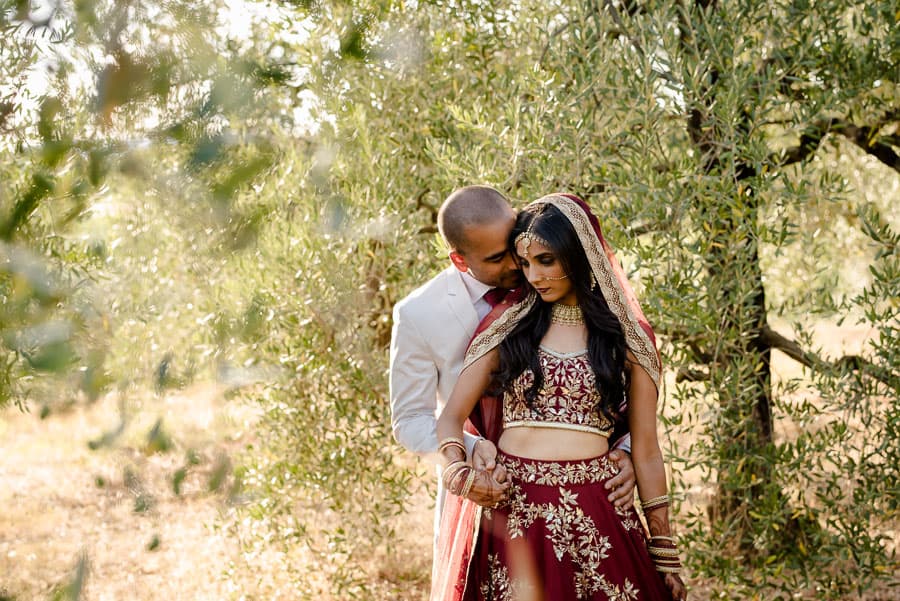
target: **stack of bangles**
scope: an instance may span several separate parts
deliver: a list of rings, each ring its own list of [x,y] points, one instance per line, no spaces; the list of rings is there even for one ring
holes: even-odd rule
[[[442,440],[439,446],[439,451],[442,455],[444,450],[451,447],[456,447],[461,450],[463,459],[452,461],[445,467],[442,474],[442,478],[445,488],[451,493],[462,497],[466,497],[472,489],[477,474],[473,467],[468,464],[465,459],[466,455],[466,450],[462,439],[450,437]]]
[[[675,540],[672,536],[654,535],[649,539],[648,550],[657,571],[663,573],[679,574],[681,570],[680,554]],[[662,495],[641,503],[642,508],[645,512],[656,509],[669,506],[670,500],[668,495]]]

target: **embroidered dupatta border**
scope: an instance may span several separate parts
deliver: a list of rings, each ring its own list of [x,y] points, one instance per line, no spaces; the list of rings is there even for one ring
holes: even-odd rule
[[[585,251],[595,277],[608,304],[622,325],[628,347],[634,354],[642,368],[648,373],[658,390],[661,376],[661,361],[655,345],[643,327],[631,303],[637,304],[633,291],[624,276],[620,279],[612,263],[615,259],[607,253],[599,234],[594,229],[584,210],[573,200],[562,194],[551,194],[529,204],[525,209],[553,203],[563,213],[573,226]],[[538,298],[533,289],[524,300],[509,309],[486,329],[475,337],[470,345],[465,358],[463,370],[500,343],[514,328],[518,322],[531,308]]]

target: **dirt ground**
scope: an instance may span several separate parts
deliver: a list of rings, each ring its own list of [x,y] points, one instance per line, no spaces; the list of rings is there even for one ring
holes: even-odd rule
[[[233,481],[231,469],[247,446],[258,444],[258,410],[246,403],[225,400],[222,388],[203,383],[159,398],[151,393],[122,400],[112,394],[92,404],[76,403],[41,419],[39,406],[25,414],[14,407],[0,411],[0,601],[47,600],[74,580],[83,557],[87,575],[81,598],[93,601],[206,600],[260,600],[341,599],[329,592],[326,580],[309,577],[316,561],[297,548],[285,549],[266,536],[266,526],[236,509],[230,491]],[[431,500],[424,489],[411,500],[410,515],[405,521],[405,541],[378,559],[378,598],[400,601],[425,600],[430,563]],[[187,465],[178,495],[174,488],[175,475]],[[161,418],[163,436],[148,436]],[[210,492],[210,482],[222,481],[218,489]],[[127,417],[122,428],[121,407],[125,405]]]
[[[239,546],[224,530],[233,513],[227,502],[228,466],[226,459],[253,441],[255,416],[248,408],[227,404],[214,386],[198,386],[161,399],[150,395],[137,401],[128,399],[129,413],[122,433],[113,438],[120,425],[119,402],[111,395],[91,405],[79,404],[41,419],[36,413],[22,413],[13,407],[0,414],[0,596],[20,600],[49,598],[56,587],[69,582],[83,553],[88,567],[84,598],[99,600],[140,599],[239,599],[240,583],[233,580],[234,566],[241,558]],[[179,469],[189,466],[177,495],[173,481]],[[151,440],[149,434],[160,417],[163,434]],[[211,477],[223,480],[219,491],[209,491]]]

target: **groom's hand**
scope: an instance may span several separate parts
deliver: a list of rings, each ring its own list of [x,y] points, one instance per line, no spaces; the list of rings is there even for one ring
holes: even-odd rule
[[[629,454],[619,449],[615,449],[609,452],[609,458],[619,466],[619,473],[615,476],[607,481],[605,488],[611,491],[608,498],[617,508],[625,510],[629,509],[633,506],[634,502],[635,475],[632,460]]]

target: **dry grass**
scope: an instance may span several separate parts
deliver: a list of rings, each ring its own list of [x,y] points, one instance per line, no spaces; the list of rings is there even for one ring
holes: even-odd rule
[[[128,399],[125,431],[109,443],[91,451],[89,443],[118,428],[122,403],[112,394],[91,405],[77,404],[43,418],[11,408],[0,413],[0,509],[0,601],[48,600],[58,588],[70,582],[82,551],[88,559],[88,579],[81,598],[92,600],[255,600],[338,599],[344,596],[331,593],[322,560],[299,545],[285,547],[272,537],[268,525],[234,509],[227,492],[234,479],[228,476],[219,491],[210,492],[207,485],[223,456],[236,463],[248,445],[258,446],[257,411],[248,405],[224,400],[221,388],[202,384],[158,399],[151,393]],[[423,486],[411,499],[409,515],[390,524],[398,530],[398,544],[380,550],[367,561],[377,581],[370,583],[378,600],[419,601],[426,598],[430,571],[432,498]],[[148,434],[159,417],[173,448],[163,452],[148,444]],[[174,493],[173,478],[191,450],[200,461],[185,477],[180,495]],[[318,508],[306,508],[300,517],[312,523],[323,521]],[[135,511],[139,502],[149,506],[143,511]]]
[[[158,400],[152,397],[128,401],[130,415],[123,433],[109,445],[91,451],[88,443],[115,429],[119,421],[118,405],[113,395],[88,406],[76,406],[44,418],[10,409],[0,415],[3,452],[0,462],[0,593],[17,600],[48,598],[55,587],[67,581],[82,550],[90,563],[84,598],[100,600],[127,599],[236,599],[235,591],[244,588],[240,573],[228,569],[240,561],[240,548],[222,527],[232,515],[224,493],[208,491],[210,476],[227,465],[221,461],[253,441],[253,414],[246,408],[225,404],[218,389],[203,385]],[[153,452],[146,437],[159,416],[175,446],[167,452]],[[187,451],[193,449],[199,462],[185,477],[180,495],[174,494],[173,474],[184,465]]]

